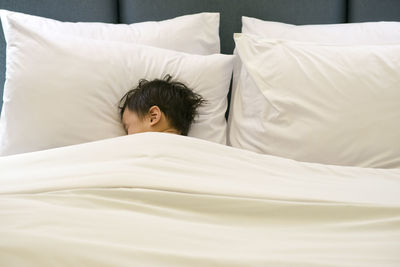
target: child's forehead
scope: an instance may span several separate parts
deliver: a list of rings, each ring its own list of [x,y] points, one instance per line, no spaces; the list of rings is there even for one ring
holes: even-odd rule
[[[127,107],[126,107],[123,112],[123,118],[126,117],[124,118],[131,116],[131,115],[135,115],[136,113],[137,112],[133,111]]]
[[[132,112],[133,111],[131,111],[127,108],[125,108],[123,112],[122,119],[122,121],[125,125],[125,121],[131,116]]]

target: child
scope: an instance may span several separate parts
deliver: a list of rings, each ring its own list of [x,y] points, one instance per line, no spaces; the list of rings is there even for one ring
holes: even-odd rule
[[[157,79],[150,81],[144,79],[140,80],[138,86],[125,94],[120,101],[120,114],[123,125],[127,134],[131,134],[145,132],[164,132],[178,134],[186,136],[197,113],[196,109],[206,101],[200,95],[195,93],[181,82],[171,81],[172,77],[168,75],[163,79]]]

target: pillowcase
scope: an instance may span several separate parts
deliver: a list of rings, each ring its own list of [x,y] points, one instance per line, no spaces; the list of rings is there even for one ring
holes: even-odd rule
[[[233,117],[231,133],[231,141],[233,145],[260,152],[305,161],[329,164],[387,168],[400,167],[400,108],[399,104],[400,94],[400,45],[344,45],[309,43],[266,38],[238,33],[235,37],[236,48],[243,65],[238,87],[241,95],[235,100],[239,108],[246,107],[238,118]],[[267,106],[259,99],[251,99],[251,95],[247,94],[247,82],[261,93]]]
[[[3,19],[3,25],[6,37],[7,25],[4,25],[8,19],[27,25],[31,28],[36,30],[53,32],[93,39],[134,43],[164,48],[189,53],[204,55],[220,53],[219,24],[219,13],[202,13],[183,16],[158,22],[146,22],[131,24],[116,24],[98,23],[80,22],[76,23],[66,22],[61,22],[56,20],[4,10],[0,10],[0,14]],[[195,34],[192,29],[196,29]]]
[[[400,22],[373,22],[353,23],[314,25],[304,25],[298,26],[291,24],[276,22],[266,21],[254,18],[242,16],[242,33],[256,35],[269,38],[275,38],[311,42],[342,44],[379,44],[396,43],[400,42]],[[233,86],[234,91],[237,86],[237,81],[241,71],[241,63],[238,58],[234,68]]]
[[[319,43],[344,44],[387,44],[400,42],[400,22],[376,22],[356,23],[297,26],[283,23],[265,21],[253,18],[246,17],[242,17],[242,33],[251,34],[271,38],[275,38]],[[231,102],[228,123],[228,144],[237,147],[246,148],[264,153],[268,153],[260,148],[254,148],[254,144],[263,138],[264,132],[260,129],[260,125],[255,126],[247,122],[252,116],[267,116],[267,114],[254,114],[253,106],[264,106],[264,112],[268,112],[271,108],[269,103],[247,72],[246,68],[242,68],[240,57],[235,60],[232,88]]]
[[[335,24],[313,25],[302,25],[298,26],[291,24],[260,20],[260,19],[242,16],[242,33],[250,34],[270,38],[275,38],[311,42],[343,44],[375,44],[396,43],[400,41],[400,22],[373,22],[351,23]],[[241,62],[237,58],[234,69],[233,84],[233,90],[237,88],[237,83],[241,70]]]
[[[373,22],[351,23],[336,24],[314,25],[302,25],[298,26],[291,24],[276,22],[266,21],[254,18],[242,16],[242,33],[250,34],[270,38],[274,38],[301,41],[343,44],[371,44],[396,43],[400,40],[400,22]]]
[[[226,99],[229,87],[232,70],[233,56],[217,54],[213,55],[194,55],[158,48],[118,42],[86,39],[65,34],[60,34],[56,31],[42,31],[37,28],[8,16],[2,17],[6,21],[7,59],[7,68],[3,110],[0,122],[0,156],[52,148],[119,136],[125,134],[120,120],[118,106],[120,98],[130,89],[138,84],[139,79],[144,78],[150,80],[170,74],[176,79],[186,84],[196,92],[202,95],[209,103],[199,109],[199,115],[188,135],[221,143],[225,143],[226,124],[224,115],[227,107]]]

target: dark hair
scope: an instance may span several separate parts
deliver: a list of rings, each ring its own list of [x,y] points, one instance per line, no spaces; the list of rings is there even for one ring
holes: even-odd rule
[[[170,75],[166,75],[163,79],[157,79],[150,81],[143,79],[140,80],[137,87],[129,91],[121,98],[119,107],[120,111],[121,119],[126,108],[134,112],[136,112],[139,118],[143,118],[152,106],[158,106],[165,115],[173,128],[179,131],[181,135],[187,135],[191,125],[196,115],[198,115],[197,108],[205,102],[201,95],[195,93],[184,84],[177,81],[172,81],[172,77]]]

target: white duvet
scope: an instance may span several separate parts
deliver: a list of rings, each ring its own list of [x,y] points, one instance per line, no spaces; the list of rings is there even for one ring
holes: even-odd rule
[[[192,138],[168,134],[146,133],[56,149],[0,158],[0,266],[263,266],[400,266],[400,169],[372,169],[331,166],[298,162],[281,158],[256,154]]]

